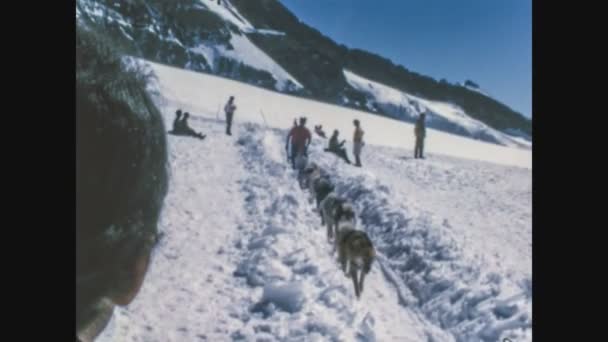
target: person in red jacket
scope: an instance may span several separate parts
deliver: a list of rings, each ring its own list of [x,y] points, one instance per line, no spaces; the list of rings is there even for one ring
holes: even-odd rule
[[[307,149],[310,144],[311,140],[311,134],[309,130],[305,127],[306,122],[306,118],[302,117],[299,125],[292,128],[289,133],[287,137],[286,144],[286,151],[288,151],[289,144],[291,139],[291,150],[289,154],[294,170],[296,168],[295,163],[297,155],[307,155]]]

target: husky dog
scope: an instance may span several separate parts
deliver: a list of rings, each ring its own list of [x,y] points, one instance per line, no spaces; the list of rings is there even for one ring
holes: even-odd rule
[[[298,179],[300,183],[300,187],[303,189],[311,189],[310,181],[313,176],[313,174],[315,178],[320,176],[320,170],[319,166],[315,163],[311,162],[300,171],[298,175]]]
[[[323,216],[321,212],[320,205],[323,200],[334,190],[334,186],[328,177],[320,177],[316,178],[312,181],[313,195],[316,201],[316,208],[320,215],[322,219],[323,224]]]
[[[356,215],[352,203],[346,200],[344,200],[337,206],[335,211],[333,220],[335,224],[334,227],[334,236],[337,236],[339,231],[346,228],[356,229]]]
[[[311,163],[311,167],[307,169],[307,186],[311,194],[314,194],[314,181],[317,179],[322,177],[322,171],[320,167],[316,164],[315,163]]]
[[[328,241],[332,238],[333,234],[334,220],[336,207],[342,199],[338,197],[335,193],[332,192],[325,197],[320,203],[321,221],[322,225],[326,225],[327,227]]]
[[[372,243],[367,234],[362,231],[344,227],[344,229],[340,230],[337,237],[338,245],[338,258],[342,269],[344,273],[352,278],[357,299],[359,299],[363,289],[364,279],[371,269],[372,264],[375,258],[376,253]]]
[[[333,193],[331,193],[321,202],[320,207],[322,218],[322,224],[327,225],[327,232],[328,240],[331,240],[338,232],[344,225],[355,229],[356,225],[356,217],[354,209],[351,203],[346,200],[346,199],[339,197]],[[334,242],[337,246],[337,241]]]

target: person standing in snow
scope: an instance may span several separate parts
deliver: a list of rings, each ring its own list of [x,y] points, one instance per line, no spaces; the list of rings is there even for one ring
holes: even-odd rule
[[[293,169],[297,169],[295,164],[297,156],[302,155],[307,156],[307,150],[311,142],[311,134],[309,130],[305,127],[306,122],[306,118],[303,116],[300,120],[300,125],[293,127],[290,131],[287,137],[285,149],[288,151],[289,144],[291,139],[291,146],[290,157],[292,164]]]
[[[361,151],[364,144],[363,139],[364,131],[361,129],[359,120],[356,119],[353,121],[355,128],[353,139],[353,155],[354,153],[356,163],[355,166],[359,167],[363,166],[361,164],[360,157]]]
[[[417,119],[414,132],[416,137],[415,150],[415,159],[419,158],[423,159],[424,158],[423,154],[424,142],[426,132],[425,125],[425,121],[426,113],[424,112],[419,115],[418,121]]]
[[[288,150],[288,146],[286,146],[287,158],[289,162],[292,162],[292,158],[295,158],[295,156],[292,156],[290,152]],[[297,127],[298,127],[297,119],[295,118],[294,117],[292,130]],[[289,137],[288,138],[289,140]]]
[[[234,114],[236,107],[234,104],[234,96],[230,96],[230,97],[224,108],[224,109],[226,116],[226,124],[227,122],[226,130],[226,134],[228,135],[232,135],[231,132],[231,127]]]

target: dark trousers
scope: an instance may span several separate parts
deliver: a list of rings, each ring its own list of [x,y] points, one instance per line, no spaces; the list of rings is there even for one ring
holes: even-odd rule
[[[337,152],[338,156],[342,157],[348,164],[352,164],[351,163],[349,159],[345,148],[342,148]]]
[[[290,153],[292,165],[293,170],[294,169],[296,169],[296,159],[301,152],[304,156],[307,156],[307,152],[305,147],[300,147],[296,145],[292,144],[291,145],[291,149]]]
[[[205,137],[202,133],[199,133],[193,130],[192,128],[188,127],[187,126],[185,133],[187,135],[188,135],[202,139]]]
[[[416,138],[415,149],[415,158],[423,158],[424,139],[425,138],[419,137]]]
[[[226,134],[231,135],[231,127],[234,113],[226,113],[226,124],[227,122],[226,130]]]
[[[348,155],[345,148],[331,149],[328,148],[324,150],[327,152],[330,152],[335,154],[340,157],[344,160],[349,164],[351,164],[351,162],[348,157]]]

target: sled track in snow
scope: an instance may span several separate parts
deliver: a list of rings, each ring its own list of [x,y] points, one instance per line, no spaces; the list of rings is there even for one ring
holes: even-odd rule
[[[378,252],[377,267],[394,287],[398,297],[399,304],[423,317],[451,335],[455,341],[495,341],[502,337],[518,338],[529,333],[531,326],[529,284],[521,284],[522,294],[502,300],[500,283],[505,280],[497,273],[483,273],[481,266],[463,261],[459,248],[453,240],[441,235],[439,227],[445,222],[440,218],[400,203],[392,203],[390,189],[377,180],[369,179],[364,175],[337,177],[328,163],[314,160],[329,173],[336,188],[336,193],[351,200],[355,206],[359,220],[359,227],[368,233]],[[280,130],[264,130],[260,125],[244,124],[246,133],[236,142],[242,146],[242,156],[247,167],[255,169],[250,180],[241,185],[247,195],[245,207],[249,215],[266,217],[267,221],[262,226],[246,228],[250,233],[244,234],[242,247],[255,251],[253,257],[243,261],[237,268],[235,275],[244,277],[250,287],[263,286],[275,281],[289,281],[299,277],[313,276],[320,272],[314,256],[305,254],[296,246],[288,252],[276,250],[273,245],[287,229],[293,234],[300,234],[302,239],[317,239],[317,246],[325,243],[324,234],[312,227],[320,227],[318,215],[298,199],[305,196],[297,186],[297,182],[279,146],[284,133]],[[340,324],[315,323],[304,325],[302,332],[288,337],[296,339],[317,332],[331,340],[341,340]],[[328,292],[336,291],[344,296],[349,283],[341,279],[342,286],[330,287],[317,283],[319,298],[323,298]],[[265,303],[256,303],[249,310],[264,316],[272,315],[277,309]],[[307,227],[295,228],[297,211],[308,210]],[[359,339],[370,340],[371,328],[362,324],[359,331],[368,331]],[[349,311],[342,301],[337,312]],[[346,313],[352,322],[357,310]],[[318,248],[323,255],[329,248]],[[317,232],[306,237],[305,232]],[[287,184],[277,188],[276,183]],[[427,340],[437,340],[430,335]],[[263,131],[262,136],[253,133]],[[366,325],[370,321],[366,315]]]
[[[233,275],[243,278],[247,285],[253,288],[279,288],[274,284],[286,284],[285,292],[291,299],[265,300],[265,294],[259,302],[252,302],[248,309],[251,315],[245,329],[231,338],[238,340],[247,339],[274,338],[287,341],[306,341],[313,336],[324,341],[338,341],[353,340],[345,331],[354,326],[354,330],[360,330],[358,340],[373,341],[373,333],[370,329],[369,316],[361,317],[356,311],[349,308],[348,283],[335,275],[334,269],[327,266],[329,246],[320,248],[314,246],[323,243],[322,234],[306,200],[302,201],[303,195],[286,163],[277,159],[282,157],[279,150],[269,151],[269,145],[277,141],[264,141],[266,137],[273,136],[272,132],[261,136],[254,134],[263,130],[257,125],[245,124],[237,143],[241,146],[242,158],[247,169],[251,171],[248,179],[240,184],[245,197],[244,210],[252,217],[264,218],[244,228],[239,247],[245,252]],[[322,306],[326,310],[334,310],[334,319],[313,316],[313,312],[318,312],[317,306]],[[289,331],[281,331],[281,321],[289,321]],[[303,223],[298,221],[304,211],[307,220]],[[313,293],[307,299],[305,293]],[[343,285],[332,285],[333,281]],[[277,320],[268,320],[272,316]]]
[[[392,203],[389,188],[377,180],[366,179],[365,175],[354,177],[337,177],[332,178],[337,194],[352,201],[358,214],[360,228],[368,233],[379,254],[378,261],[387,280],[393,283],[400,297],[400,304],[418,311],[432,322],[453,335],[456,341],[495,341],[502,337],[510,337],[516,340],[527,330],[531,329],[531,317],[528,311],[531,293],[528,284],[520,284],[521,294],[500,301],[501,283],[504,279],[497,273],[484,273],[478,265],[464,262],[458,247],[454,241],[440,234],[441,229],[435,229],[445,224],[443,219],[423,211],[419,211],[402,204]]]
[[[370,235],[380,255],[378,260],[387,280],[393,283],[400,297],[401,304],[418,310],[428,319],[453,335],[456,341],[494,341],[502,337],[520,338],[531,330],[530,280],[518,285],[521,294],[501,299],[501,283],[506,280],[499,274],[483,271],[482,266],[464,260],[455,241],[440,233],[446,221],[441,217],[436,217],[431,213],[409,208],[407,204],[395,203],[391,200],[390,189],[380,181],[365,179],[365,175],[358,177],[336,177],[336,173],[328,166],[327,171],[331,174],[338,194],[351,200],[357,209],[361,227]]]

